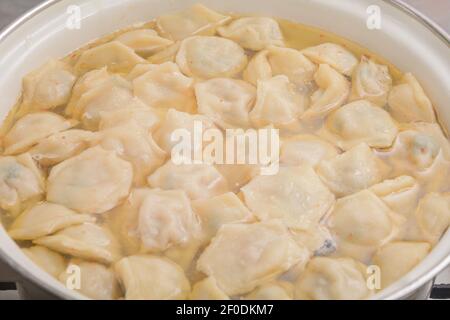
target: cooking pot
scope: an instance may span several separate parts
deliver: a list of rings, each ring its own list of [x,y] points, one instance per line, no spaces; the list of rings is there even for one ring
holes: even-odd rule
[[[50,0],[30,11],[17,20],[0,34],[0,90],[2,97],[0,101],[0,119],[4,118],[15,103],[20,93],[22,77],[51,58],[63,57],[81,46],[113,31],[141,22],[145,22],[165,13],[177,11],[198,2],[219,11],[256,14],[283,18],[320,28],[356,42],[378,55],[384,57],[403,71],[410,71],[418,78],[437,110],[443,127],[448,131],[450,127],[450,61],[449,36],[441,29],[401,2],[377,0],[342,0],[338,1],[322,0],[167,0]],[[14,275],[8,275],[9,279],[21,281],[28,290],[39,290],[60,298],[73,299],[84,298],[80,294],[69,290],[31,262],[0,225],[0,258],[14,271]],[[442,239],[419,265],[397,282],[373,297],[377,299],[401,299],[422,297],[428,290],[431,280],[450,263],[450,229]],[[367,23],[369,19],[373,19],[375,13],[381,18],[379,29]],[[78,14],[81,20],[79,29],[76,19]]]

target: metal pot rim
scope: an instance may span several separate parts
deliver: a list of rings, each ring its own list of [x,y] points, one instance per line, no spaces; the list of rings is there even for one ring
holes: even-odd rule
[[[424,26],[445,44],[450,48],[450,35],[442,28],[426,16],[401,0],[381,0],[413,18]],[[41,288],[47,293],[60,297],[69,298],[73,298],[68,293],[51,286],[45,281],[35,275],[12,259],[0,246],[0,258],[15,271],[25,278],[29,280],[35,285]],[[413,292],[430,281],[440,272],[450,264],[450,255],[449,255],[432,268],[430,272],[415,281],[383,298],[389,300],[402,298]],[[38,14],[44,11],[48,8],[64,0],[48,0],[26,12],[6,27],[0,33],[0,43],[12,35],[18,28]],[[73,291],[76,296],[83,297]]]

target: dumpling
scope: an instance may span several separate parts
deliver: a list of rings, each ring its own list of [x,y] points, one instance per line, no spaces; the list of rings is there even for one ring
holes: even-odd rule
[[[385,203],[371,192],[367,190],[365,190],[337,200],[332,212],[328,220],[328,224],[337,241],[337,253],[341,256],[346,256],[354,258],[361,261],[366,261],[379,246],[383,245],[395,237],[399,231],[399,225],[403,223],[404,219],[400,216],[392,211]]]
[[[419,197],[420,189],[418,182],[412,176],[400,176],[393,179],[387,179],[380,183],[374,185],[369,189],[380,198],[394,211],[401,214],[406,217],[410,216],[414,211],[417,205]]]
[[[138,54],[143,56],[147,56],[160,50],[174,43],[173,41],[160,37],[156,31],[151,29],[139,29],[126,32],[117,37],[115,40],[131,48]]]
[[[339,197],[351,194],[364,189],[368,188],[373,185],[382,181],[385,174],[385,169],[382,162],[367,145],[363,143],[349,150],[330,159],[321,161],[317,167],[317,173],[331,190]]]
[[[260,286],[249,294],[245,296],[245,299],[250,300],[293,300],[293,293],[294,289],[291,283],[282,281],[275,281],[277,282],[272,282],[264,284]]]
[[[186,192],[190,199],[194,200],[199,199],[205,199],[225,193],[228,191],[228,185],[225,179],[213,165],[205,164],[182,164],[178,165],[173,163],[172,161],[168,161],[161,167],[156,170],[153,174],[148,177],[148,184],[154,188],[160,188],[166,190],[180,189]]]
[[[195,103],[194,84],[193,79],[187,77],[182,74],[176,64],[171,62],[167,62],[159,65],[152,65],[147,72],[133,80],[133,89],[135,96],[149,106],[155,108],[174,108],[180,111],[191,112],[195,111]]]
[[[230,17],[222,15],[208,8],[201,4],[196,4],[185,10],[174,14],[163,15],[157,18],[156,20],[158,28],[162,35],[173,40],[181,40],[190,36],[198,34],[207,35],[213,35],[215,32],[217,27],[229,20]]]
[[[415,77],[411,73],[406,73],[402,79],[402,83],[393,87],[389,94],[388,101],[388,110],[395,119],[400,122],[415,122],[419,121],[430,122],[436,122],[436,119],[432,104]]]
[[[63,272],[66,268],[66,261],[64,257],[60,254],[49,249],[45,247],[39,246],[31,246],[33,247],[23,248],[22,251],[27,257],[35,263],[41,268],[48,273],[54,277],[57,278],[61,272]]]
[[[352,78],[352,88],[350,97],[350,101],[364,99],[373,103],[381,107],[385,106],[389,92],[392,86],[392,79],[389,73],[389,70],[387,66],[378,64],[371,59],[364,56],[362,56],[359,64],[354,70]]]
[[[281,222],[276,220],[249,224],[226,224],[221,227],[209,246],[204,250],[197,263],[198,270],[216,279],[217,284],[227,295],[232,296],[249,292],[258,286],[277,277],[294,265],[308,259],[307,249],[297,245]]]
[[[125,290],[125,299],[130,300],[178,300],[187,299],[190,292],[190,284],[183,271],[178,265],[167,259],[150,255],[136,255],[123,258],[115,264],[115,270]]]
[[[128,162],[119,158],[114,151],[107,151],[98,146],[87,150],[78,155],[62,162],[51,169],[48,179],[47,190],[47,200],[67,207],[82,213],[102,213],[116,206],[128,195],[132,181],[133,173],[132,165]]]
[[[444,135],[438,124],[432,123],[417,122],[412,124],[401,125],[399,133],[392,148],[378,152],[378,154],[391,168],[390,175],[396,175],[401,174],[414,176],[422,186],[425,191],[447,191],[450,186],[450,144],[448,140]]]
[[[256,96],[256,89],[251,85],[241,80],[237,80],[226,78],[216,78],[204,82],[198,83],[195,87],[196,99],[197,97],[198,112],[210,118],[219,126],[223,128],[246,128],[250,126],[249,113],[253,107]]]
[[[391,242],[380,248],[376,253],[373,259],[373,264],[379,266],[381,273],[381,288],[385,288],[399,279],[415,267],[418,263],[424,259],[431,249],[430,244],[423,242],[408,242],[401,241],[397,242]]]
[[[437,193],[433,192],[425,195],[420,201],[416,214],[417,223],[425,239],[435,244],[441,237],[450,225],[450,193]]]
[[[128,197],[122,204],[112,209],[112,210],[105,214],[107,225],[116,236],[123,250],[125,255],[131,255],[139,253],[141,248],[141,241],[138,228],[139,226],[139,211],[141,206],[147,195],[151,194],[153,189],[147,188],[133,188]]]
[[[202,229],[205,239],[209,241],[217,232],[222,225],[230,223],[241,223],[250,222],[254,219],[253,215],[249,210],[235,194],[230,192],[207,199],[196,200],[191,203],[194,210],[198,215],[201,221]]]
[[[336,142],[338,146],[345,150],[347,150],[363,142],[374,148],[387,148],[392,145],[397,135],[398,129],[388,112],[366,100],[358,100],[345,105],[338,109],[327,118],[326,123],[326,128]]]
[[[112,41],[87,50],[81,54],[74,67],[77,74],[81,75],[87,72],[95,69],[99,69],[106,66],[110,72],[127,72],[133,68],[136,64],[147,62],[143,58],[136,54],[133,49],[125,45],[118,41]]]
[[[41,237],[46,236],[68,227],[86,222],[95,222],[95,218],[86,214],[80,214],[60,205],[47,202],[41,202],[26,210],[19,216],[14,221],[8,230],[8,234],[15,240],[32,240]]]
[[[366,278],[366,266],[359,262],[349,258],[339,258],[317,257],[310,260],[305,271],[300,276],[296,282],[295,287],[295,298],[302,300],[348,300],[365,299],[369,297],[372,292],[368,288]]]
[[[302,118],[307,120],[324,117],[329,113],[343,105],[347,99],[350,91],[350,84],[346,78],[328,65],[324,64],[320,64],[314,76],[314,79],[319,88],[311,95],[311,105],[305,112]]]
[[[277,21],[271,18],[265,17],[244,17],[232,21],[229,25],[218,28],[218,33],[223,37],[228,38],[238,43],[246,49],[257,51],[264,49],[269,45],[284,46],[283,35]]]
[[[302,134],[300,135],[290,136],[290,137],[281,141],[280,156],[280,164],[291,166],[298,166],[303,164],[307,164],[313,167],[317,166],[321,161],[333,158],[339,154],[339,149],[330,143],[314,135]]]
[[[166,191],[157,189],[148,192],[143,200],[139,210],[138,226],[138,230],[142,243],[141,251],[148,252],[154,252],[163,251],[174,245],[184,244],[191,240],[199,237],[200,229],[200,223],[197,216],[192,210],[189,199],[184,191],[176,190],[172,190]]]
[[[188,76],[203,79],[208,79],[220,77],[235,77],[247,66],[247,57],[244,50],[240,46],[234,42],[224,38],[208,36],[195,36],[186,39],[182,42],[176,57],[176,61],[183,73]]]
[[[82,110],[77,109],[77,104],[80,99],[82,95],[93,89],[102,85],[107,82],[111,82],[116,79],[108,72],[106,67],[103,68],[90,71],[85,74],[78,79],[73,87],[71,97],[69,102],[65,110],[65,114],[69,116],[76,117],[80,116]]]
[[[259,80],[270,80],[273,76],[272,72],[272,68],[267,58],[269,51],[267,50],[262,50],[254,55],[249,62],[247,66],[242,75],[243,79],[244,80],[256,86]]]
[[[14,211],[9,213],[16,214],[18,210],[19,212],[24,202],[38,200],[44,192],[45,186],[44,177],[29,154],[24,154],[14,157],[10,156],[0,157],[0,207],[5,210]]]
[[[69,264],[67,270],[73,266],[79,268],[80,282],[80,287],[77,291],[86,296],[93,299],[104,300],[113,300],[121,297],[121,292],[118,280],[113,270],[110,268],[98,263],[80,260],[78,259],[72,259]],[[59,276],[60,281],[67,286],[68,281],[70,281],[70,273],[66,272],[62,272]]]
[[[171,154],[174,147],[182,142],[172,138],[175,132],[182,130],[187,130],[190,134],[192,141],[190,148],[191,153],[201,151],[201,146],[193,141],[197,130],[206,130],[214,127],[213,122],[204,116],[196,114],[194,115],[187,113],[178,111],[174,109],[169,109],[161,123],[153,135],[153,137],[157,143],[166,153]],[[192,153],[190,157],[193,157]]]
[[[329,43],[324,43],[322,44],[304,49],[301,52],[307,57],[317,64],[327,64],[334,68],[341,73],[347,76],[351,76],[354,70],[358,63],[357,58],[348,50],[342,46],[337,44]]]
[[[44,112],[38,112],[27,114],[18,120],[4,137],[3,139],[4,155],[12,155],[24,152],[41,140],[53,134],[70,128],[76,125],[78,122],[72,119],[67,119],[55,113],[42,111]]]
[[[262,221],[276,218],[282,220],[286,226],[295,229],[303,229],[311,223],[317,223],[326,213],[332,206],[334,202],[334,196],[322,182],[311,167],[307,165],[303,165],[298,167],[280,167],[277,175],[258,176],[252,179],[250,183],[241,188],[248,208]]]
[[[76,80],[76,76],[72,72],[70,66],[58,60],[50,60],[50,61],[35,71],[32,72],[23,78],[23,100],[22,111],[36,110],[34,111],[53,109],[53,108],[65,105],[69,100],[72,88]]]
[[[131,120],[126,123],[107,129],[98,132],[97,136],[92,142],[93,145],[99,145],[106,150],[111,150],[116,152],[118,156],[129,162],[133,165],[133,180],[135,185],[141,185],[145,184],[146,177],[163,164],[167,154],[156,144],[151,135],[134,120]]]
[[[130,83],[120,76],[115,75],[97,86],[85,92],[76,103],[74,109],[75,110],[74,114],[77,119],[81,119],[86,129],[97,130],[100,122],[101,116],[104,113],[127,108],[138,108],[145,107],[145,104],[133,95],[132,87]]]
[[[114,236],[108,228],[91,223],[84,223],[79,225],[68,227],[52,235],[33,240],[34,244],[42,245],[60,253],[88,260],[96,261],[101,263],[108,264],[118,260],[120,257],[120,248],[118,243]]]
[[[259,80],[257,86],[257,96],[254,108],[250,113],[250,119],[253,125],[259,127],[263,127],[272,124],[276,127],[285,127],[292,123],[297,122],[307,106],[308,102],[306,96],[296,91],[293,85],[286,76],[280,75],[267,80]]]
[[[273,76],[280,75],[286,75],[293,84],[304,90],[306,85],[307,85],[314,80],[314,75],[317,69],[317,66],[307,58],[299,51],[295,49],[270,46],[268,49],[268,53],[266,57],[270,65],[271,71]]]
[[[217,286],[217,284],[213,277],[208,277],[194,284],[192,291],[189,297],[190,300],[227,300],[231,299]]]
[[[130,121],[134,121],[143,129],[147,132],[155,131],[153,130],[157,127],[160,122],[160,119],[156,111],[151,108],[147,107],[141,107],[139,108],[130,108],[114,110],[109,112],[101,113],[100,118],[101,118],[99,126],[100,130],[110,129],[111,128],[122,125]]]
[[[49,166],[54,165],[78,154],[89,147],[89,143],[95,136],[93,132],[79,129],[72,129],[56,133],[44,139],[40,140],[38,144],[29,150],[29,152],[33,159],[37,161],[42,166]]]

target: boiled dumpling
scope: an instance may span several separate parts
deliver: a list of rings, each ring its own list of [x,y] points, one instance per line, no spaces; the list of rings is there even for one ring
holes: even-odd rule
[[[77,121],[70,119],[69,120],[55,113],[49,112],[36,112],[25,115],[17,121],[3,139],[4,155],[11,155],[21,153],[26,151],[41,140],[53,134],[70,128],[76,125]]]
[[[0,157],[0,207],[5,210],[11,210],[16,211],[20,210],[22,203],[26,201],[38,200],[44,192],[45,187],[43,175],[38,168],[29,154],[24,154],[16,157],[9,156],[5,157]],[[15,215],[17,212],[13,212]]]
[[[307,57],[317,64],[327,64],[331,66],[341,73],[347,76],[351,76],[355,67],[357,66],[358,62],[357,58],[348,50],[340,45],[331,43],[324,43],[322,44],[304,49],[301,52]]]
[[[230,298],[218,287],[216,282],[214,278],[208,277],[194,284],[192,291],[189,297],[190,300],[229,300]]]
[[[49,235],[67,227],[80,224],[86,222],[95,222],[95,218],[85,214],[80,214],[60,205],[47,202],[42,202],[24,211],[21,215],[16,218],[8,230],[8,234],[15,240],[30,240]]]
[[[204,199],[222,194],[228,191],[228,185],[225,179],[214,166],[207,164],[175,164],[171,161],[169,161],[148,177],[148,182],[151,187],[155,188],[159,188],[167,190],[178,189],[184,190],[191,199]]]
[[[71,267],[79,268],[80,284],[79,282],[80,287],[77,291],[86,296],[93,299],[104,300],[112,300],[121,297],[120,287],[114,271],[110,268],[98,263],[80,260],[78,259],[72,259],[70,262],[66,271],[59,274],[59,279],[64,285],[70,284],[71,278],[70,280],[71,273],[69,273]]]
[[[298,167],[280,167],[277,175],[258,176],[252,179],[250,183],[245,186],[241,189],[244,195],[245,202],[252,212],[261,220],[265,220],[277,218],[282,220],[287,227],[302,229],[310,223],[317,223],[325,214],[330,209],[334,202],[334,196],[322,182],[311,167],[307,165],[303,165]]]
[[[76,117],[80,116],[82,110],[77,109],[77,104],[80,99],[82,95],[95,88],[100,86],[105,83],[114,81],[114,77],[110,75],[105,66],[104,68],[93,70],[85,74],[78,79],[74,86],[72,90],[72,94],[69,102],[65,110],[66,115]]]
[[[359,100],[345,105],[340,108],[329,116],[326,122],[326,127],[338,146],[345,150],[347,150],[363,142],[371,147],[378,148],[387,148],[392,145],[397,135],[398,131],[397,127],[388,112],[365,100]]]
[[[274,76],[279,75],[286,75],[290,81],[301,89],[314,80],[314,75],[317,69],[317,66],[307,58],[299,51],[291,48],[284,48],[272,46],[268,48],[267,59],[271,67],[271,71]]]
[[[29,152],[33,158],[42,166],[49,166],[54,165],[78,154],[89,147],[89,143],[93,139],[95,135],[93,132],[79,129],[72,129],[56,133],[42,140],[40,140],[38,144],[32,148]]]
[[[224,224],[208,247],[204,250],[197,263],[198,270],[216,279],[218,286],[229,296],[247,293],[263,283],[274,279],[295,264],[308,259],[307,249],[297,245],[281,222],[276,220],[250,224]]]
[[[260,286],[245,297],[245,299],[250,300],[293,300],[293,293],[294,289],[291,283],[282,281],[276,281],[274,282],[267,283]]]
[[[75,110],[74,114],[77,119],[81,119],[85,127],[92,130],[96,130],[98,128],[102,113],[105,113],[126,108],[138,108],[145,107],[145,104],[133,95],[131,84],[120,76],[116,75],[84,93],[76,103],[74,109]]]
[[[398,226],[405,220],[394,212],[380,199],[367,189],[359,192],[337,200],[328,221],[331,230],[337,239],[338,244],[337,253],[342,256],[348,256],[365,262],[375,249],[389,241],[398,234],[399,230]]]
[[[71,209],[84,213],[102,213],[114,207],[128,195],[132,181],[133,171],[132,165],[128,162],[119,158],[114,151],[107,151],[98,146],[87,150],[76,156],[64,161],[52,168],[48,179],[47,192],[47,200],[56,203],[61,204]]]
[[[247,57],[244,51],[239,45],[232,41],[224,38],[207,36],[197,36],[184,39],[176,57],[176,61],[183,73],[188,76],[203,79],[208,79],[220,77],[233,77],[239,74],[247,65]]]
[[[244,17],[235,20],[226,26],[218,28],[218,32],[221,36],[235,41],[245,48],[251,50],[258,51],[263,49],[270,45],[284,46],[283,35],[277,21],[271,18],[265,17]]]
[[[437,242],[450,225],[450,193],[436,193],[432,192],[425,195],[420,202],[416,214],[417,223],[425,239],[433,243]]]
[[[293,85],[286,76],[280,75],[267,80],[259,80],[257,86],[257,97],[254,108],[250,113],[250,119],[253,124],[258,127],[263,127],[272,124],[276,127],[283,127],[298,121],[300,117],[303,113],[307,106],[308,102],[305,96],[296,91]]]
[[[241,223],[253,221],[254,219],[253,215],[237,196],[232,191],[224,194],[207,199],[197,200],[192,202],[192,206],[194,210],[198,215],[201,221],[203,233],[206,240],[212,239],[221,226],[228,223]]]
[[[87,72],[95,69],[99,69],[106,66],[110,72],[127,72],[133,68],[137,63],[145,63],[146,61],[134,52],[134,50],[118,41],[112,41],[84,51],[80,56],[74,67],[76,72],[81,75]]]
[[[345,196],[367,188],[382,181],[385,170],[381,161],[367,145],[363,143],[351,149],[344,153],[327,160],[323,160],[317,167],[317,173],[331,190],[338,196]]]
[[[190,148],[190,152],[197,152],[202,150],[201,146],[195,143],[194,138],[196,130],[205,130],[214,127],[212,121],[202,115],[194,115],[178,111],[174,109],[169,109],[165,116],[165,117],[153,135],[154,138],[157,143],[166,153],[171,154],[175,146],[182,142],[177,140],[175,134],[176,132],[180,132],[186,130],[189,132],[191,141]],[[193,154],[190,154],[190,158],[192,158]]]
[[[295,298],[303,300],[346,300],[363,299],[368,298],[372,291],[368,289],[366,278],[366,266],[361,263],[349,258],[339,258],[317,257],[310,260],[304,273],[301,274],[295,285]]]
[[[62,255],[47,248],[42,246],[31,246],[33,247],[23,248],[22,251],[28,258],[38,265],[38,266],[51,275],[56,278],[66,269],[66,259]]]
[[[117,37],[115,40],[131,48],[140,55],[147,56],[160,50],[174,43],[173,41],[160,37],[155,30],[149,29],[138,29],[126,32]]]
[[[40,68],[24,77],[23,82],[23,103],[22,108],[26,110],[46,110],[65,105],[69,100],[72,88],[76,80],[76,76],[72,72],[70,66],[58,60],[51,60]]]
[[[256,86],[259,80],[268,80],[273,77],[271,66],[267,58],[269,52],[266,49],[255,54],[249,62],[245,70],[244,71],[242,76],[244,80]]]
[[[120,248],[118,243],[114,236],[108,228],[91,223],[84,223],[79,225],[68,227],[52,235],[33,240],[33,243],[44,246],[61,253],[88,260],[99,261],[97,262],[108,264],[120,259]]]
[[[313,167],[317,165],[323,160],[331,159],[339,154],[338,148],[337,148],[328,142],[316,136],[304,134],[305,135],[296,135],[282,140],[280,152],[280,165],[298,166],[302,164],[307,164]]]
[[[167,259],[150,255],[137,255],[124,258],[115,264],[115,270],[125,290],[125,299],[130,300],[173,300],[186,299],[190,292],[190,284],[183,271],[178,265]]]
[[[402,83],[393,87],[389,94],[388,101],[389,111],[396,120],[400,122],[414,122],[419,121],[432,122],[436,122],[435,114],[431,103],[429,99],[418,82],[412,74],[406,73],[402,79]]]
[[[371,59],[364,56],[362,56],[359,64],[353,72],[352,81],[352,89],[350,97],[350,101],[364,99],[382,107],[386,104],[387,100],[388,94],[392,86],[392,79],[389,73],[389,70],[387,66],[378,64]]]
[[[177,65],[171,62],[167,62],[159,65],[152,65],[147,72],[133,80],[134,94],[147,105],[154,108],[174,108],[180,111],[193,112],[195,109],[194,83],[192,79],[185,76],[181,73]]]
[[[303,119],[308,120],[322,117],[342,106],[347,99],[350,91],[350,84],[346,78],[328,65],[324,64],[320,64],[317,71],[314,75],[314,79],[319,88],[311,95],[311,104],[309,108],[303,115]]]
[[[147,132],[153,131],[158,125],[160,121],[160,119],[156,111],[151,108],[147,107],[141,107],[139,108],[132,108],[120,109],[107,112],[101,113],[100,117],[101,117],[99,128],[101,130],[110,129],[110,128],[122,125],[130,121],[135,121],[143,129]]]
[[[374,185],[370,188],[371,191],[385,202],[392,210],[405,216],[406,217],[411,215],[416,207],[418,201],[420,190],[419,184],[417,182],[412,176],[400,176],[393,179],[388,179],[378,184]]]
[[[430,246],[428,243],[420,242],[405,242],[402,241],[398,242],[393,242],[387,244],[378,250],[373,259],[373,264],[378,266],[380,268],[381,278],[381,288],[385,288],[402,277],[417,265],[421,261],[423,260],[430,250]]]
[[[156,189],[148,192],[143,200],[139,210],[138,226],[138,230],[142,243],[142,251],[151,252],[163,251],[174,245],[184,244],[193,239],[199,237],[200,229],[200,224],[197,216],[192,210],[189,199],[184,191],[176,190],[170,190],[168,191]]]
[[[156,144],[151,135],[134,120],[131,120],[126,123],[107,129],[98,132],[97,136],[91,143],[95,145],[98,144],[106,150],[111,150],[116,152],[118,156],[129,162],[133,165],[133,180],[135,185],[144,185],[146,177],[163,164],[167,154]]]
[[[237,80],[226,78],[217,78],[199,83],[195,86],[195,90],[198,107],[198,112],[207,116],[217,124],[223,128],[231,128],[235,127],[242,128],[250,127],[249,113],[253,106],[256,95],[256,89],[251,85],[241,80]]]
[[[214,11],[209,9],[201,4],[196,4],[191,7],[183,11],[173,14],[164,15],[157,18],[157,25],[160,31],[164,36],[174,40],[181,40],[190,36],[198,34],[207,35],[214,35],[216,28],[230,19],[230,17],[222,15]]]

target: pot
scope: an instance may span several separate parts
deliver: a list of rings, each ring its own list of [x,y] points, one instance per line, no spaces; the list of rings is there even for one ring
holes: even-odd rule
[[[401,70],[412,72],[419,80],[435,106],[444,129],[450,130],[450,80],[449,37],[444,31],[410,8],[398,1],[369,0],[277,0],[203,0],[202,3],[218,11],[268,15],[287,19],[320,28],[356,42],[378,55],[387,59]],[[20,94],[22,77],[49,59],[62,57],[89,42],[113,31],[141,22],[147,21],[164,13],[178,11],[199,1],[193,0],[50,0],[30,11],[17,20],[0,34],[0,69],[2,73],[0,80],[0,118],[4,118]],[[0,257],[15,273],[7,278],[22,281],[28,291],[41,290],[52,296],[68,299],[83,299],[81,295],[68,289],[36,266],[24,254],[0,225]],[[375,299],[400,299],[422,296],[428,291],[431,279],[450,264],[450,229],[442,239],[419,265],[393,285],[374,296]],[[367,18],[379,9],[381,20],[381,29],[371,29],[367,27]],[[81,28],[77,29],[73,23],[67,23],[79,12],[81,19]]]

